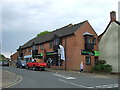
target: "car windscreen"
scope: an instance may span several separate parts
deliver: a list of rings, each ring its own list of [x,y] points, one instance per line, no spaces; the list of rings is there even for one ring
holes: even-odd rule
[[[22,64],[26,64],[26,61],[21,61]]]

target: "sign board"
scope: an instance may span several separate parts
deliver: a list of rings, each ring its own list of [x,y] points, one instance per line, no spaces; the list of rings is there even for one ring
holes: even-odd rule
[[[81,55],[88,55],[95,56],[99,56],[99,51],[91,51],[81,50]]]

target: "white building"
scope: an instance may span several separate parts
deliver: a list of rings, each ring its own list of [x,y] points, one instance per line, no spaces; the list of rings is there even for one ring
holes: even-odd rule
[[[116,13],[117,12],[113,11],[110,13],[110,17],[111,19],[108,25],[105,30],[99,37],[99,49],[100,53],[99,60],[106,60],[107,64],[113,65],[112,66],[113,69],[112,72],[116,73],[120,72],[119,70],[120,70],[119,66],[120,67],[119,65],[118,65],[120,61],[119,54],[118,56],[118,52],[120,49],[118,43],[119,40],[120,42],[120,37],[118,37],[119,32],[118,32],[120,29],[120,22],[118,21],[116,21]]]

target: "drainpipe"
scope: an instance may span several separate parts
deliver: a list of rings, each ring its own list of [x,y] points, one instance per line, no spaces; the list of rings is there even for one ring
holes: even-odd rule
[[[67,65],[66,61],[67,63],[66,53],[66,36],[65,39],[65,49],[64,47],[65,53],[65,70],[68,68],[66,67]]]

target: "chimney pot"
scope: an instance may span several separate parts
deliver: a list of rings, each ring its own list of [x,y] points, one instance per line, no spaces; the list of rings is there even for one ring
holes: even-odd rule
[[[117,12],[113,11],[111,12],[110,13],[110,18],[112,22],[116,21],[116,13]]]
[[[70,27],[74,25],[71,23],[67,26]]]

